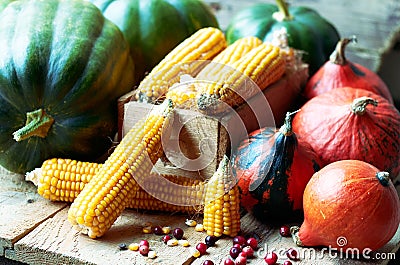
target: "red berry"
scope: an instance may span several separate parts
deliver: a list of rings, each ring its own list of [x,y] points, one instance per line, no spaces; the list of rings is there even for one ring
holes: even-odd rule
[[[201,264],[204,265],[214,265],[214,262],[210,260],[206,260]]]
[[[284,237],[288,237],[291,236],[290,230],[289,226],[285,225],[281,226],[279,231],[280,235]]]
[[[255,237],[251,237],[247,239],[246,244],[246,245],[251,247],[254,250],[256,250],[258,246],[258,242],[257,239],[253,238]]]
[[[230,255],[233,259],[237,258],[239,254],[241,251],[242,250],[236,247],[232,247],[230,250],[229,255],[230,253]]]
[[[175,228],[173,231],[173,236],[177,239],[179,240],[183,238],[184,233],[183,229],[179,228]]]
[[[292,262],[289,260],[285,260],[287,261],[284,261],[283,265],[292,265]]]
[[[264,261],[269,265],[273,265],[277,263],[278,257],[276,253],[274,252],[270,252],[264,257]]]
[[[246,246],[243,248],[241,253],[245,253],[246,255],[246,257],[250,258],[254,256],[254,250],[253,248],[249,246]]]
[[[146,240],[142,240],[139,242],[139,246],[143,246],[142,245],[149,247],[149,242]]]
[[[239,255],[235,260],[235,265],[245,265],[247,262],[247,258],[243,256],[241,256]]]
[[[235,264],[233,260],[228,257],[226,258],[225,259],[223,264],[226,265],[234,265]]]
[[[244,244],[246,243],[246,239],[242,236],[238,235],[237,237],[236,235],[233,239],[233,244],[245,245]]]
[[[170,235],[166,235],[162,237],[162,241],[165,243],[167,243],[172,237]]]
[[[242,250],[243,246],[239,244],[234,244],[233,247],[240,248],[238,249]]]
[[[208,247],[207,246],[205,243],[199,242],[201,243],[197,243],[196,248],[200,253],[202,255],[206,253]]]
[[[149,251],[149,247],[145,245],[141,245],[139,248],[139,253],[142,255],[147,255]]]
[[[298,260],[299,258],[298,253],[294,248],[290,248],[286,251],[286,255],[289,259],[294,260]]]
[[[214,246],[218,239],[218,237],[210,235],[208,235],[207,237],[206,235],[205,242],[208,247]]]
[[[162,235],[163,233],[162,227],[160,226],[156,226],[152,228],[153,233],[156,235]]]

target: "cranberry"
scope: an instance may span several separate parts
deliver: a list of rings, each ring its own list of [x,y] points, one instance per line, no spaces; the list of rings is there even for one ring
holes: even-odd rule
[[[245,246],[242,250],[243,251],[241,252],[246,254],[247,255],[245,256],[250,258],[254,256],[254,250],[253,248],[249,246]]]
[[[284,261],[283,265],[292,265],[292,262],[289,260],[285,260],[287,261]]]
[[[238,257],[238,256],[241,251],[242,250],[236,247],[231,247],[230,252],[229,251],[230,256],[234,259]]]
[[[213,236],[209,235],[205,238],[205,242],[208,247],[210,247],[214,246],[218,239],[216,236]]]
[[[224,261],[223,265],[234,265],[234,261],[228,257],[224,259]]]
[[[242,236],[238,235],[237,237],[236,235],[233,239],[233,244],[245,245],[244,244],[246,243],[246,239]]]
[[[242,250],[243,246],[239,244],[234,244],[233,247],[240,248],[238,249]]]
[[[145,245],[141,245],[139,248],[139,253],[142,255],[147,255],[149,251],[149,247]]]
[[[214,262],[210,260],[206,260],[201,264],[204,265],[214,265]]]
[[[291,236],[290,230],[289,226],[285,225],[281,226],[279,231],[280,235],[284,237],[288,237]]]
[[[298,252],[297,253],[296,249],[292,248],[290,248],[286,251],[286,255],[289,259],[293,260],[297,260],[299,259]]]
[[[179,240],[183,238],[184,231],[182,230],[184,229],[179,228],[175,228],[173,231],[173,236],[177,239]]]
[[[155,226],[154,228],[153,226],[153,230],[152,228],[154,234],[157,235],[161,235],[163,234],[163,230],[161,226]]]
[[[162,241],[165,243],[167,243],[172,237],[170,235],[166,235],[162,237]]]
[[[245,265],[247,262],[247,258],[243,256],[241,256],[239,255],[235,260],[235,265]]]
[[[139,246],[143,246],[142,245],[149,247],[149,242],[146,240],[142,240],[139,242]]]
[[[264,261],[269,265],[273,265],[277,263],[278,257],[276,253],[274,252],[270,252],[264,257]]]
[[[201,253],[199,254],[204,255],[206,252],[208,247],[207,246],[205,243],[199,242],[198,244],[197,242],[196,249]]]
[[[256,250],[258,246],[258,242],[257,239],[253,238],[255,237],[251,237],[247,239],[246,244],[246,245],[251,247],[254,250]]]

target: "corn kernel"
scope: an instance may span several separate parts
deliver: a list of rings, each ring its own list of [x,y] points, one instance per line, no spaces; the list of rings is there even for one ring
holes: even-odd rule
[[[190,227],[194,227],[198,224],[197,223],[195,220],[187,219],[186,219],[185,224]]]
[[[203,224],[196,224],[195,229],[195,231],[200,232],[204,231],[204,227]]]
[[[186,247],[190,246],[190,245],[189,241],[185,239],[180,239],[182,240],[178,240],[179,245]]]
[[[138,243],[131,243],[130,245],[129,243],[128,249],[134,251],[138,251],[138,250],[140,246]]]
[[[178,241],[178,240],[173,238],[169,240],[168,239],[167,244],[169,246],[177,246],[179,242]]]

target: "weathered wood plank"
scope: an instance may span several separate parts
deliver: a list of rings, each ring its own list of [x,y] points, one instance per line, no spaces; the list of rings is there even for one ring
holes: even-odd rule
[[[70,224],[66,218],[68,209],[64,209],[53,217],[44,222],[29,234],[15,244],[14,249],[16,261],[17,260],[31,264],[45,265],[62,264],[122,264],[174,264],[186,260],[190,257],[189,249],[182,246],[169,247],[161,241],[161,236],[157,236],[153,234],[145,234],[142,232],[145,222],[151,222],[162,226],[181,227],[185,230],[186,237],[193,246],[198,240],[201,240],[202,233],[190,233],[189,229],[193,231],[195,229],[187,227],[184,223],[187,218],[183,215],[153,214],[140,213],[130,210],[126,210],[113,226],[102,238],[94,240],[78,233]],[[158,257],[152,260],[139,254],[138,252],[128,251],[118,251],[118,244],[123,243],[128,244],[134,242],[139,243],[140,239],[145,239],[149,240],[151,248],[157,251]]]
[[[208,249],[207,254],[197,259],[192,259],[190,250],[198,242],[204,241],[205,232],[196,232],[192,227],[188,227],[183,223],[188,216],[180,215],[141,213],[130,210],[124,212],[111,229],[102,238],[94,240],[76,232],[66,219],[68,209],[64,209],[44,222],[30,233],[16,243],[14,247],[14,259],[30,264],[50,265],[65,264],[125,264],[189,264],[200,265],[204,260],[209,259],[213,260],[215,264],[220,264],[229,252],[232,242],[230,238],[220,239],[215,246]],[[302,257],[296,264],[353,264],[357,265],[386,264],[390,259],[358,260],[340,258],[336,252],[324,253],[319,250],[312,251],[296,247],[291,238],[284,238],[279,235],[278,230],[272,226],[262,224],[256,220],[249,213],[241,219],[244,234],[255,234],[261,239],[256,257],[250,260],[250,264],[265,264],[262,258],[267,250],[279,251],[280,263],[285,260],[284,251],[291,247],[296,248]],[[160,241],[161,237],[153,234],[143,234],[142,229],[145,222],[150,222],[164,226],[179,227],[183,228],[185,232],[185,237],[192,245],[186,248],[181,246],[169,247]],[[155,260],[141,256],[138,252],[117,250],[118,243],[127,243],[138,242],[142,239],[148,239],[152,249],[157,252],[158,256]],[[378,252],[369,253],[370,257],[375,257],[377,253],[392,253],[399,249],[400,233],[400,228],[394,238]]]
[[[4,256],[5,249],[12,248],[14,243],[34,229],[38,225],[61,209],[66,206],[66,204],[60,203],[52,203],[44,199],[38,195],[34,186],[27,182],[25,182],[22,175],[9,172],[3,168],[0,168],[0,214],[1,218],[0,227],[0,256]]]

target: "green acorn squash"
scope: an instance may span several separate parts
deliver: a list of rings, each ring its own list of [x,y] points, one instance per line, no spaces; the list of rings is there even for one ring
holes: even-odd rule
[[[111,140],[117,128],[117,98],[131,90],[134,83],[134,66],[129,54],[129,46],[118,27],[106,19],[94,4],[81,0],[29,0],[10,2],[0,13],[0,164],[8,170],[19,173],[25,173],[41,165],[44,160],[51,157],[63,157],[90,160],[102,156],[111,145]]]
[[[119,27],[124,34],[130,45],[131,49],[131,54],[136,67],[136,80],[141,80],[146,72],[150,72],[153,67],[164,58],[167,53],[197,30],[201,28],[210,26],[214,27],[218,27],[217,20],[209,6],[200,0],[88,0],[98,6],[105,16]]]
[[[330,54],[334,51],[336,44],[339,40],[339,34],[336,27],[314,10],[308,7],[300,6],[296,6],[288,7],[284,0],[276,0],[277,5],[266,3],[262,3],[252,6],[243,9],[237,13],[228,26],[226,34],[228,43],[232,43],[239,38],[247,36],[255,36],[264,41],[271,41],[274,37],[274,32],[284,29],[287,33],[288,43],[289,46],[304,51],[303,61],[309,64],[310,75],[314,73],[329,59]]]

